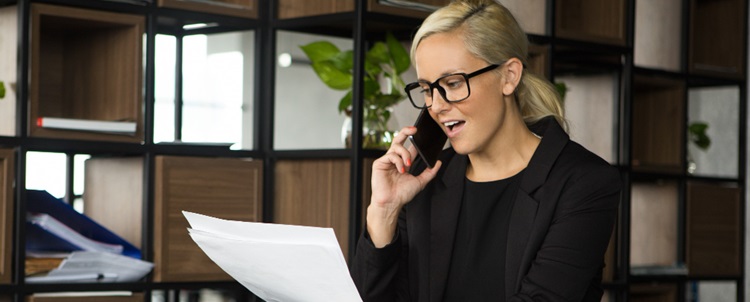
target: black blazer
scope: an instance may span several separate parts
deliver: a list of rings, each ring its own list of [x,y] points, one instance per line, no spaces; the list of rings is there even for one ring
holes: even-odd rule
[[[541,119],[530,129],[543,136],[522,177],[511,215],[506,256],[505,280],[506,298],[486,297],[494,301],[600,301],[603,292],[600,285],[604,254],[611,236],[619,203],[621,182],[618,170],[605,161],[571,140],[553,117]],[[397,232],[393,242],[382,249],[376,249],[365,230],[357,245],[355,255],[351,262],[351,274],[364,301],[442,301],[448,273],[462,195],[468,157],[447,149],[441,154],[443,165],[436,178],[405,207],[400,214]],[[423,163],[415,164],[413,173],[419,173],[425,168]]]

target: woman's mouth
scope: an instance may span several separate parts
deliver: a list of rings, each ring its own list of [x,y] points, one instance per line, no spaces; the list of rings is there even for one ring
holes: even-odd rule
[[[450,137],[452,136],[459,131],[464,126],[465,122],[463,121],[451,121],[447,122],[444,122],[443,124],[447,130],[448,130],[446,134]]]

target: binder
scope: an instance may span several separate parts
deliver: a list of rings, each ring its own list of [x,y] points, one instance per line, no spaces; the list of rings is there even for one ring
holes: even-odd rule
[[[141,259],[141,251],[137,248],[114,233],[99,224],[90,218],[78,212],[69,205],[45,191],[33,190],[26,190],[27,208],[27,214],[33,214],[44,213],[54,218],[79,234],[92,240],[115,245],[119,245],[123,246],[122,255],[129,256],[137,259]],[[77,246],[33,223],[27,221],[26,226],[26,252],[68,252],[82,250]]]

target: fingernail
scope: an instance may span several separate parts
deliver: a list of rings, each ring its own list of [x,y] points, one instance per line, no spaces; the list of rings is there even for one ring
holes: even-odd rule
[[[405,171],[404,167],[401,167],[400,169],[400,173],[403,173],[401,174],[405,173]]]
[[[411,166],[411,160],[409,159],[407,159],[407,166]]]

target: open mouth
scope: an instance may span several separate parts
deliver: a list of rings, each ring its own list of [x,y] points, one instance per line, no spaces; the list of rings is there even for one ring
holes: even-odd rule
[[[449,131],[453,131],[454,128],[459,127],[465,123],[466,122],[460,121],[451,121],[449,122],[443,123],[445,127],[449,129]]]

